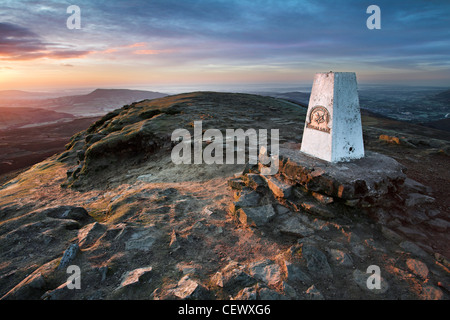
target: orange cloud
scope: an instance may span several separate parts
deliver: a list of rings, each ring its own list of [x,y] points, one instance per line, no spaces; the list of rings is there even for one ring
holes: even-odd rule
[[[140,43],[136,43],[129,45],[124,46],[122,47],[130,48],[141,47],[146,46],[146,43],[144,42],[138,42]]]
[[[99,52],[101,53],[113,53],[118,51],[118,49],[112,48],[108,49],[105,50]]]
[[[144,55],[153,55],[163,53],[173,52],[173,50],[158,50],[145,49],[141,50],[137,50],[133,52],[133,54]]]

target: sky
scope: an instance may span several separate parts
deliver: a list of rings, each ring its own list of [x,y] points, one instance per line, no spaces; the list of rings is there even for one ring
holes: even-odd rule
[[[345,1],[283,0],[221,0],[77,1],[52,1],[0,0],[0,90],[12,89],[31,90],[96,87],[149,88],[161,86],[202,84],[246,86],[254,84],[305,85],[312,83],[315,72],[334,71],[356,72],[359,83],[437,86],[448,87],[450,83],[450,1],[407,1],[351,0]],[[381,29],[368,29],[366,23],[371,14],[365,11],[373,3],[380,8]],[[71,15],[66,9],[72,4],[80,7],[81,29],[69,29],[66,22]]]

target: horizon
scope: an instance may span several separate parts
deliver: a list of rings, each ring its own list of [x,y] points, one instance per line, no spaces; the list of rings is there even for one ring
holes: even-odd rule
[[[360,85],[377,85],[450,87],[450,45],[447,40],[450,35],[446,20],[450,10],[450,4],[416,0],[407,4],[390,1],[377,1],[380,11],[381,29],[370,30],[365,23],[371,15],[365,12],[371,3],[358,1],[324,1],[319,3],[307,1],[196,1],[187,3],[174,0],[95,3],[88,1],[78,1],[80,22],[80,29],[68,29],[71,14],[66,1],[50,0],[38,2],[0,0],[0,84],[2,89],[33,91],[51,88],[55,90],[75,90],[85,88],[111,87],[115,88],[205,86],[228,87],[267,86],[311,86],[315,73],[327,70],[356,72]]]
[[[13,91],[35,94],[61,94],[61,96],[78,95],[83,95],[91,93],[96,90],[130,90],[156,92],[170,95],[175,94],[186,93],[200,91],[211,91],[237,93],[258,93],[271,92],[276,93],[299,92],[303,92],[307,93],[311,91],[312,83],[311,84],[303,83],[298,84],[288,83],[271,83],[229,84],[223,85],[215,84],[155,85],[121,86],[122,85],[110,86],[85,87],[47,88],[24,88],[10,89],[0,90],[0,93],[4,92]],[[449,86],[394,84],[396,85],[377,83],[358,83],[358,91],[375,90],[415,90],[419,89],[430,90],[441,90],[443,91],[450,90]]]

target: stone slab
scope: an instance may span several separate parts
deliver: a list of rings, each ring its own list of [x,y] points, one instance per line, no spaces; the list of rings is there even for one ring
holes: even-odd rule
[[[379,198],[388,193],[394,191],[403,184],[406,178],[404,171],[404,167],[394,159],[378,153],[367,151],[365,157],[360,159],[355,159],[348,162],[333,163],[310,156],[297,150],[280,146],[279,156],[280,162],[279,172],[292,182],[300,185],[311,191],[346,200],[373,197]]]

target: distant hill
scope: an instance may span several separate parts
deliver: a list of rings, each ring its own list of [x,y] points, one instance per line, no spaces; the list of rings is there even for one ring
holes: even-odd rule
[[[11,128],[16,128],[21,126],[30,125],[37,125],[51,123],[59,120],[66,119],[71,119],[75,117],[72,114],[56,112],[51,110],[23,107],[0,107],[0,130]]]
[[[108,112],[130,103],[147,99],[164,98],[166,94],[150,91],[122,89],[96,89],[90,93],[79,95],[61,96],[56,93],[36,93],[17,90],[12,90],[0,91],[0,107],[25,107],[49,109],[54,111],[68,113],[77,116],[87,117],[104,115]]]
[[[150,91],[119,89],[97,89],[90,93],[85,95],[77,95],[45,100],[45,103],[40,106],[46,108],[60,112],[66,112],[78,116],[96,116],[101,115],[130,103],[142,100],[159,98],[167,96],[166,94]]]

